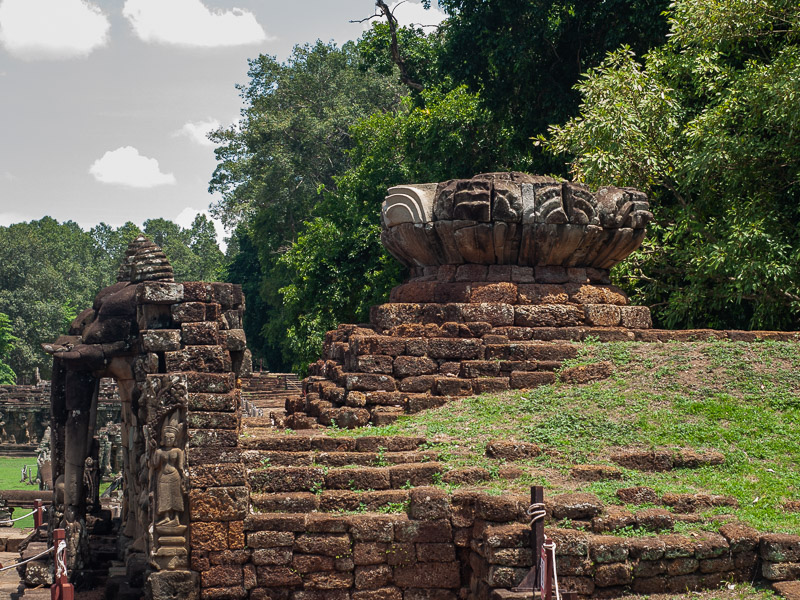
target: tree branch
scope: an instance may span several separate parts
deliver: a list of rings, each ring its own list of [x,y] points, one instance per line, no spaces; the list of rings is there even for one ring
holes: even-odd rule
[[[405,62],[400,53],[397,38],[397,20],[384,0],[376,0],[376,6],[383,14],[386,18],[389,26],[391,37],[391,53],[393,62],[397,65],[400,71],[400,79],[402,83],[415,90],[420,91],[424,89],[422,85],[414,80],[409,76]]]

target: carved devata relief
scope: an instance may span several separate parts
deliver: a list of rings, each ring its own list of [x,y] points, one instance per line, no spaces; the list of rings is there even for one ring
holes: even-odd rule
[[[146,458],[150,485],[148,499],[150,518],[150,551],[151,563],[156,569],[167,570],[184,568],[188,565],[187,538],[187,487],[185,469],[185,420],[187,391],[185,379],[181,376],[149,376],[146,385],[147,409],[149,417],[145,429],[147,443]]]

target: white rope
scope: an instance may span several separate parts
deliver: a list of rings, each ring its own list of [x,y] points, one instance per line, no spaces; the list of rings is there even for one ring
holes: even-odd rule
[[[561,600],[561,597],[558,584],[557,571],[556,566],[555,553],[556,545],[554,541],[550,540],[551,541],[543,543],[543,547],[546,551],[550,551],[552,556],[553,574],[554,585],[555,591],[555,596],[556,600]]]
[[[32,515],[36,514],[37,510],[35,508],[33,511],[27,514],[17,518],[0,520],[0,524],[3,523],[11,523],[22,520]]]
[[[0,572],[12,569],[37,559],[53,551],[54,547],[50,547],[50,548],[34,556],[9,566],[0,568]]]
[[[67,575],[66,556],[66,540],[61,540],[56,551],[56,581],[60,578],[62,574],[65,576]]]
[[[526,513],[531,519],[530,523],[531,525],[538,520],[545,518],[546,512],[544,503],[534,503],[527,509]]]

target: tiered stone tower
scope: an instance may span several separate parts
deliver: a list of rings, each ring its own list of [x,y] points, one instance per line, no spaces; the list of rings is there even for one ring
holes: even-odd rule
[[[381,211],[382,240],[386,248],[411,271],[410,280],[391,291],[390,303],[373,307],[368,326],[343,325],[326,336],[323,359],[311,366],[311,376],[305,381],[306,398],[287,402],[288,427],[311,427],[315,421],[347,427],[390,422],[400,413],[438,406],[454,396],[532,387],[554,381],[554,372],[564,359],[573,357],[577,349],[566,341],[594,335],[602,339],[627,338],[652,326],[648,307],[630,306],[625,292],[610,284],[609,269],[640,246],[652,214],[645,194],[630,188],[603,187],[593,194],[585,186],[522,173],[488,173],[468,179],[391,188]],[[545,343],[564,339],[562,344]]]

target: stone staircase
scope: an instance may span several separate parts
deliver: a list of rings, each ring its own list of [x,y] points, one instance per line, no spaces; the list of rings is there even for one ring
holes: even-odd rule
[[[341,513],[345,511],[402,511],[412,488],[442,482],[444,467],[438,460],[438,451],[428,448],[423,437],[378,437],[344,438],[304,434],[277,435],[241,438],[242,459],[251,489],[251,501],[255,511],[303,513],[313,511]]]
[[[391,335],[378,335],[374,330],[361,327],[345,326],[328,333],[324,350],[325,359],[311,366],[312,375],[304,381],[306,396],[287,401],[286,426],[295,429],[311,428],[317,424],[347,428],[359,427],[367,424],[384,425],[394,422],[398,416],[441,406],[456,398],[490,392],[499,392],[515,389],[529,389],[554,382],[565,361],[577,357],[580,345],[567,341],[551,341],[520,339],[508,330],[498,331],[486,323],[446,324],[440,326],[429,324],[410,331],[393,331]],[[579,367],[561,371],[561,377],[588,380],[607,377],[611,372],[611,364],[594,365],[592,371],[581,372]]]
[[[292,373],[263,373],[255,372],[249,377],[242,378],[242,389],[241,393],[242,405],[242,417],[247,418],[268,418],[273,423],[282,422],[287,402],[293,402],[300,397],[302,389],[300,382],[296,375]]]

